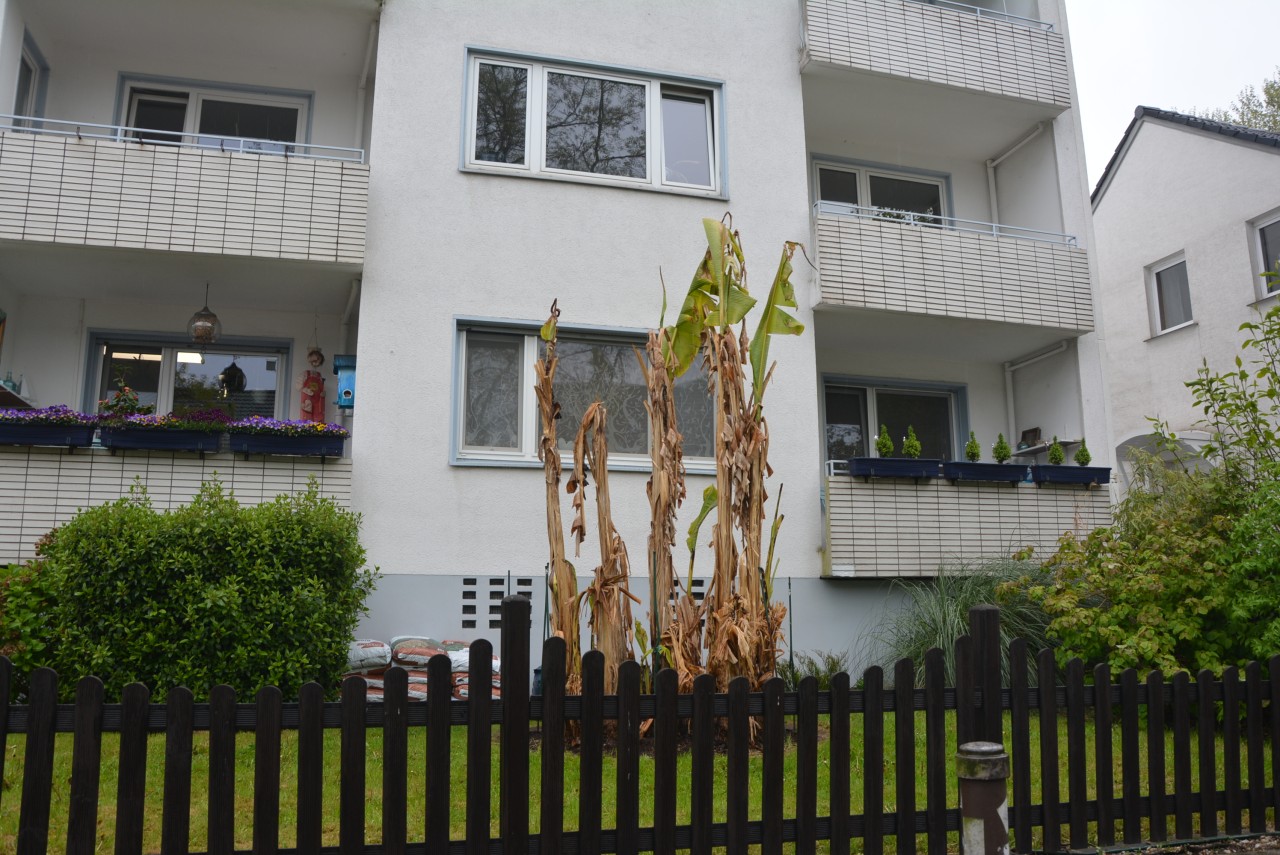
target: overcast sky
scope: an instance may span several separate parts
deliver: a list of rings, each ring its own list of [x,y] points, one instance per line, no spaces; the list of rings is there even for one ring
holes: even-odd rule
[[[1186,111],[1228,106],[1247,83],[1259,88],[1263,79],[1272,75],[1280,61],[1280,0],[1066,0],[1090,186],[1094,186],[1139,105]]]

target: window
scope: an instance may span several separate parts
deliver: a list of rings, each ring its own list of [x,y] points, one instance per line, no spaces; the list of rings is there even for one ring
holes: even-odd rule
[[[1150,277],[1150,283],[1154,323],[1153,333],[1157,334],[1175,329],[1192,322],[1193,318],[1190,301],[1188,273],[1185,259],[1179,259],[1173,262],[1154,268]]]
[[[847,385],[832,383],[825,387],[825,424],[827,460],[838,460],[871,456],[881,424],[886,427],[896,449],[900,450],[909,426],[913,428],[922,446],[922,457],[949,460],[954,458],[954,415],[956,392],[947,390]]]
[[[94,402],[110,397],[122,383],[137,392],[141,404],[152,406],[157,413],[184,412],[214,408],[223,410],[236,419],[250,416],[283,417],[288,411],[284,374],[280,366],[286,363],[288,348],[281,346],[219,346],[200,352],[189,345],[133,340],[116,341],[103,338],[98,341],[99,365]],[[242,388],[236,371],[228,371],[233,364],[245,379]]]
[[[460,330],[458,455],[459,459],[517,462],[534,462],[541,425],[533,393],[533,364],[545,347],[535,330],[525,331],[478,327]],[[562,408],[557,433],[558,447],[565,456],[571,454],[577,429],[588,406],[599,399],[608,409],[608,436],[611,464],[642,468],[648,466],[649,441],[645,383],[635,351],[643,345],[639,337],[579,335],[562,331],[557,346],[556,398]],[[686,460],[713,458],[714,411],[700,362],[675,382],[677,412]]]
[[[718,88],[592,69],[476,56],[472,61],[467,166],[520,174],[592,180],[625,185],[709,193],[720,192],[717,160]]]
[[[256,94],[205,87],[152,86],[137,84],[129,87],[128,113],[124,123],[132,129],[129,136],[148,142],[164,144],[192,143],[204,147],[268,153],[291,153],[295,147],[287,144],[303,141],[309,99],[303,96],[283,94]]]
[[[1258,238],[1261,263],[1259,272],[1276,271],[1280,266],[1280,215],[1270,220],[1261,222],[1257,227]],[[1272,278],[1262,281],[1261,287],[1264,294],[1273,294],[1280,290],[1280,279]]]
[[[933,225],[941,225],[939,217],[944,211],[944,179],[908,174],[899,174],[877,169],[828,165],[818,165],[816,184],[821,211],[828,213],[847,214],[906,220]]]
[[[39,117],[43,111],[44,91],[47,78],[48,67],[29,32],[25,32],[22,46],[18,56],[18,67],[12,114],[21,117]],[[35,123],[29,121],[17,120],[13,122],[13,127],[32,127]]]

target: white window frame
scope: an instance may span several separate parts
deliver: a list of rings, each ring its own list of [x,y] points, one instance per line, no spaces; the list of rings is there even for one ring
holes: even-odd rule
[[[1160,273],[1187,261],[1185,252],[1181,251],[1148,266],[1145,270],[1145,282],[1148,302],[1151,337],[1159,336],[1192,326],[1196,324],[1194,305],[1191,305],[1191,317],[1185,322],[1168,327],[1160,327],[1160,298],[1157,278]],[[1191,283],[1190,268],[1187,264],[1187,277],[1188,303],[1191,304]]]
[[[468,61],[462,170],[634,188],[680,194],[723,198],[724,186],[723,104],[721,84],[709,81],[660,76],[621,69],[555,60],[508,56],[500,53],[474,52]],[[552,72],[644,86],[646,95],[646,176],[642,178],[606,175],[553,168],[546,164],[545,124],[548,76]],[[478,160],[475,152],[481,63],[520,68],[526,70],[525,161],[522,165]],[[711,185],[699,185],[667,180],[665,176],[665,147],[662,135],[662,100],[667,93],[682,98],[702,98],[707,107],[708,155]]]
[[[116,391],[111,378],[103,376],[107,366],[105,356],[108,345],[121,351],[131,347],[161,349],[160,372],[161,384],[157,392],[155,413],[164,414],[172,411],[174,403],[174,387],[179,353],[199,351],[200,347],[187,343],[175,343],[171,337],[150,338],[137,334],[112,334],[108,332],[95,332],[92,337],[93,356],[89,381],[86,385],[86,412],[96,412],[98,402],[105,397],[101,392],[105,378],[107,396]],[[288,419],[290,382],[289,373],[291,349],[288,345],[263,341],[255,343],[237,342],[226,343],[220,342],[204,350],[208,354],[219,356],[278,356],[276,372],[277,377],[274,419]]]
[[[452,464],[460,465],[541,467],[536,452],[541,436],[541,424],[536,397],[532,390],[534,382],[534,365],[539,357],[539,327],[465,322],[457,325],[455,342]],[[514,449],[466,446],[466,377],[468,333],[508,335],[523,337],[520,368],[518,412],[519,416],[518,447]],[[560,327],[560,340],[634,346],[643,351],[644,333],[632,331],[567,329]],[[608,464],[610,470],[647,472],[652,469],[650,454],[610,452]],[[683,460],[688,473],[706,474],[715,472],[714,458],[685,456]],[[558,426],[558,441],[575,435],[578,427],[562,420]],[[562,466],[571,466],[573,459],[571,451],[561,451]],[[709,397],[708,408],[714,406]]]
[[[882,177],[933,185],[938,188],[939,200],[939,210],[930,215],[916,214],[923,221],[936,217],[940,221],[946,219],[949,206],[946,177],[906,171],[899,171],[877,166],[837,163],[819,160],[814,162],[812,176],[815,204],[821,213],[866,215],[862,212],[848,209],[845,203],[826,202],[822,199],[821,174],[822,170],[848,173],[857,176],[858,209],[876,209],[892,212],[899,210],[873,204],[871,193],[871,177]]]
[[[822,428],[823,432],[822,453],[825,460],[828,452],[825,434],[827,424],[826,401],[827,391],[834,389],[854,389],[862,392],[867,420],[865,441],[867,457],[879,457],[875,444],[879,431],[880,422],[877,397],[881,393],[893,393],[918,396],[941,397],[947,401],[947,413],[950,436],[952,460],[958,460],[964,445],[958,441],[963,436],[967,436],[967,421],[962,425],[962,388],[943,383],[914,384],[907,381],[881,380],[827,376],[822,382]],[[901,438],[893,438],[895,447],[900,449]]]
[[[19,55],[19,72],[18,79],[20,80],[22,67],[27,66],[31,70],[30,83],[25,93],[15,91],[14,104],[14,113],[19,116],[36,117],[42,73],[41,65],[25,45]]]
[[[182,142],[210,148],[218,148],[216,141],[225,137],[211,136],[204,137],[215,142],[203,142],[199,130],[199,121],[205,100],[211,100],[297,109],[298,115],[294,143],[278,142],[281,153],[288,153],[298,146],[306,146],[310,101],[307,97],[219,88],[215,85],[186,85],[126,77],[124,81],[125,103],[125,115],[123,125],[132,128],[137,127],[136,120],[137,102],[140,97],[159,99],[168,96],[177,100],[185,96],[187,106],[182,133]],[[264,146],[260,150],[270,152],[269,148]]]
[[[1250,239],[1252,263],[1255,273],[1254,285],[1255,297],[1260,300],[1280,295],[1280,280],[1272,280],[1274,284],[1268,289],[1267,280],[1263,278],[1262,274],[1270,270],[1262,242],[1262,230],[1269,226],[1280,224],[1280,207],[1250,222]]]

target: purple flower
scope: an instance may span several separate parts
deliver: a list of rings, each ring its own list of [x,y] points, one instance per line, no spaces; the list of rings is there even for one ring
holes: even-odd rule
[[[342,425],[299,420],[280,420],[258,416],[253,416],[248,418],[231,422],[227,425],[227,430],[232,433],[289,436],[324,436],[345,438],[350,434]]]
[[[76,425],[91,426],[97,424],[98,419],[96,415],[81,413],[61,404],[39,409],[0,409],[0,423],[32,425]]]

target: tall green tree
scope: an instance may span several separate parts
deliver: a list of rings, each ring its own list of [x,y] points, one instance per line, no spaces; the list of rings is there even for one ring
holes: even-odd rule
[[[1274,74],[1262,82],[1260,92],[1252,85],[1246,85],[1227,108],[1220,107],[1204,110],[1192,109],[1193,113],[1204,118],[1236,124],[1255,129],[1280,132],[1280,65]]]

